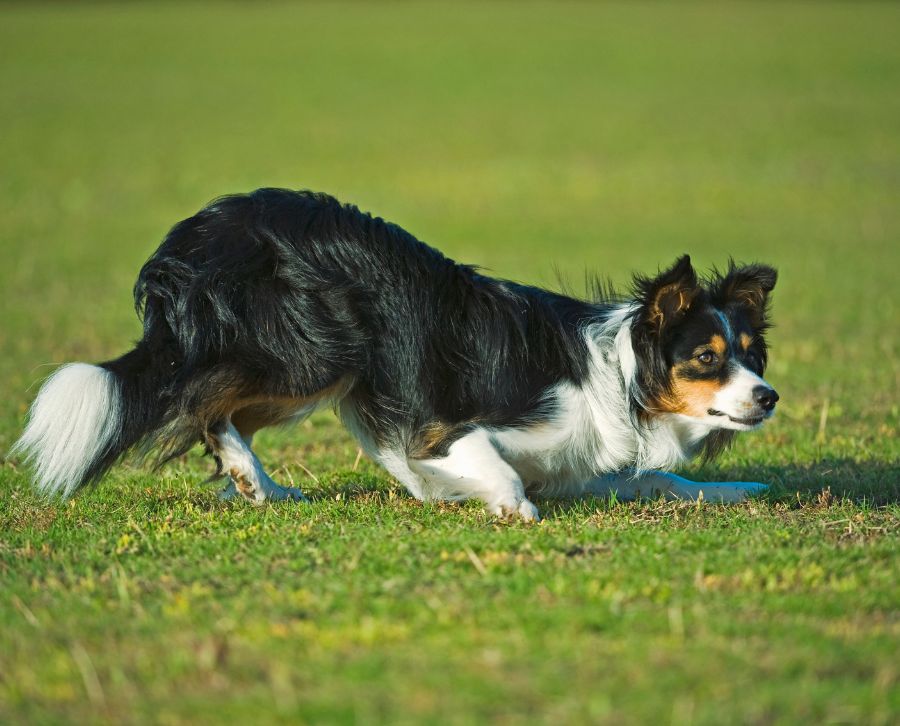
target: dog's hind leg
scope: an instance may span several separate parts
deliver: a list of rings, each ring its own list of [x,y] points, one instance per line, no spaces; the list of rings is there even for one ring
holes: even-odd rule
[[[264,402],[253,403],[237,409],[228,418],[249,451],[252,447],[252,442],[255,433],[262,428],[292,420],[302,419],[316,408],[316,401],[305,406],[293,399],[277,400],[271,399]],[[219,498],[225,500],[243,496],[239,490],[234,476],[229,472],[229,483],[219,494]],[[230,471],[220,461],[221,471]],[[293,489],[294,493],[299,493],[299,489]],[[272,482],[275,487],[280,486]]]
[[[301,490],[297,488],[280,486],[266,474],[259,460],[250,448],[248,441],[242,436],[229,419],[225,419],[212,428],[208,435],[209,443],[215,455],[221,463],[222,470],[229,475],[231,482],[221,494],[221,498],[229,498],[240,495],[255,505],[260,505],[267,501],[307,501]]]
[[[540,519],[537,507],[526,498],[523,484],[518,474],[500,455],[491,441],[488,432],[483,429],[476,429],[451,444],[446,457],[423,459],[409,459],[409,467],[424,480],[424,498],[458,500],[476,498],[484,501],[490,514],[503,517],[518,517],[528,522]]]

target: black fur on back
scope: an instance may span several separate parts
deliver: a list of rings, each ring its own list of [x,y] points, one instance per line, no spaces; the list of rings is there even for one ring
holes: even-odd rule
[[[375,442],[392,441],[413,448],[417,434],[435,424],[460,432],[473,423],[504,425],[523,423],[550,413],[540,399],[548,386],[566,379],[578,384],[587,373],[585,345],[580,332],[584,324],[603,318],[606,306],[484,276],[471,267],[455,263],[399,227],[322,194],[262,188],[252,193],[223,197],[174,227],[141,271],[135,289],[136,306],[144,321],[144,336],[133,352],[103,365],[118,374],[130,395],[125,429],[112,457],[139,441],[158,447],[164,457],[177,455],[205,437],[210,417],[221,413],[208,402],[234,396],[306,399],[347,380],[354,413]]]

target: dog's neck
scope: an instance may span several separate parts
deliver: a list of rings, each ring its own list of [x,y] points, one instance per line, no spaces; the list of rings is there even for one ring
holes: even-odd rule
[[[672,468],[697,455],[710,431],[708,427],[678,414],[655,415],[645,420],[638,420],[633,409],[633,401],[640,398],[637,375],[637,359],[632,345],[631,324],[635,303],[626,303],[617,307],[602,322],[589,325],[584,332],[589,352],[590,367],[588,376],[581,386],[570,392],[570,406],[579,413],[582,420],[581,440],[592,449],[590,457],[598,471],[616,471],[626,468],[641,470]]]

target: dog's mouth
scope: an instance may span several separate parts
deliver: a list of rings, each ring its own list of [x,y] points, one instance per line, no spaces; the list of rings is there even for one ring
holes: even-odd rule
[[[768,416],[765,412],[756,416],[741,418],[731,416],[723,412],[711,408],[706,412],[712,416],[725,417],[734,423],[747,426],[756,426],[762,423]]]

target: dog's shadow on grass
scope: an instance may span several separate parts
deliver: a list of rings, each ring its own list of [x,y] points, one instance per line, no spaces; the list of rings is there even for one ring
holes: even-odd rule
[[[710,463],[699,468],[686,475],[700,481],[724,481],[757,482],[769,485],[769,490],[761,496],[768,501],[782,501],[788,499],[818,498],[824,492],[836,500],[844,499],[859,503],[868,503],[876,506],[900,502],[900,461],[860,461],[847,458],[826,457],[817,461],[799,464],[745,465],[722,466]]]
[[[769,489],[758,497],[765,502],[801,503],[805,502],[842,501],[879,506],[900,502],[900,462],[887,462],[879,461],[861,462],[850,459],[826,458],[812,463],[781,465],[743,465],[721,466],[710,463],[684,472],[685,476],[701,484],[705,482],[758,482],[768,485]],[[343,471],[326,477],[306,493],[312,502],[340,499],[360,502],[384,499],[411,499],[401,485],[378,474]],[[564,499],[537,496],[536,502],[543,513],[547,516],[583,507],[588,499]]]
[[[781,465],[743,465],[721,466],[710,463],[684,472],[684,476],[700,484],[707,482],[752,482],[766,484],[769,489],[753,498],[771,504],[781,502],[791,504],[848,502],[877,506],[900,503],[900,462],[869,461],[862,462],[844,458],[826,458],[812,463]],[[579,506],[578,502],[548,498],[542,501],[542,510],[547,514],[557,511],[561,512]]]

